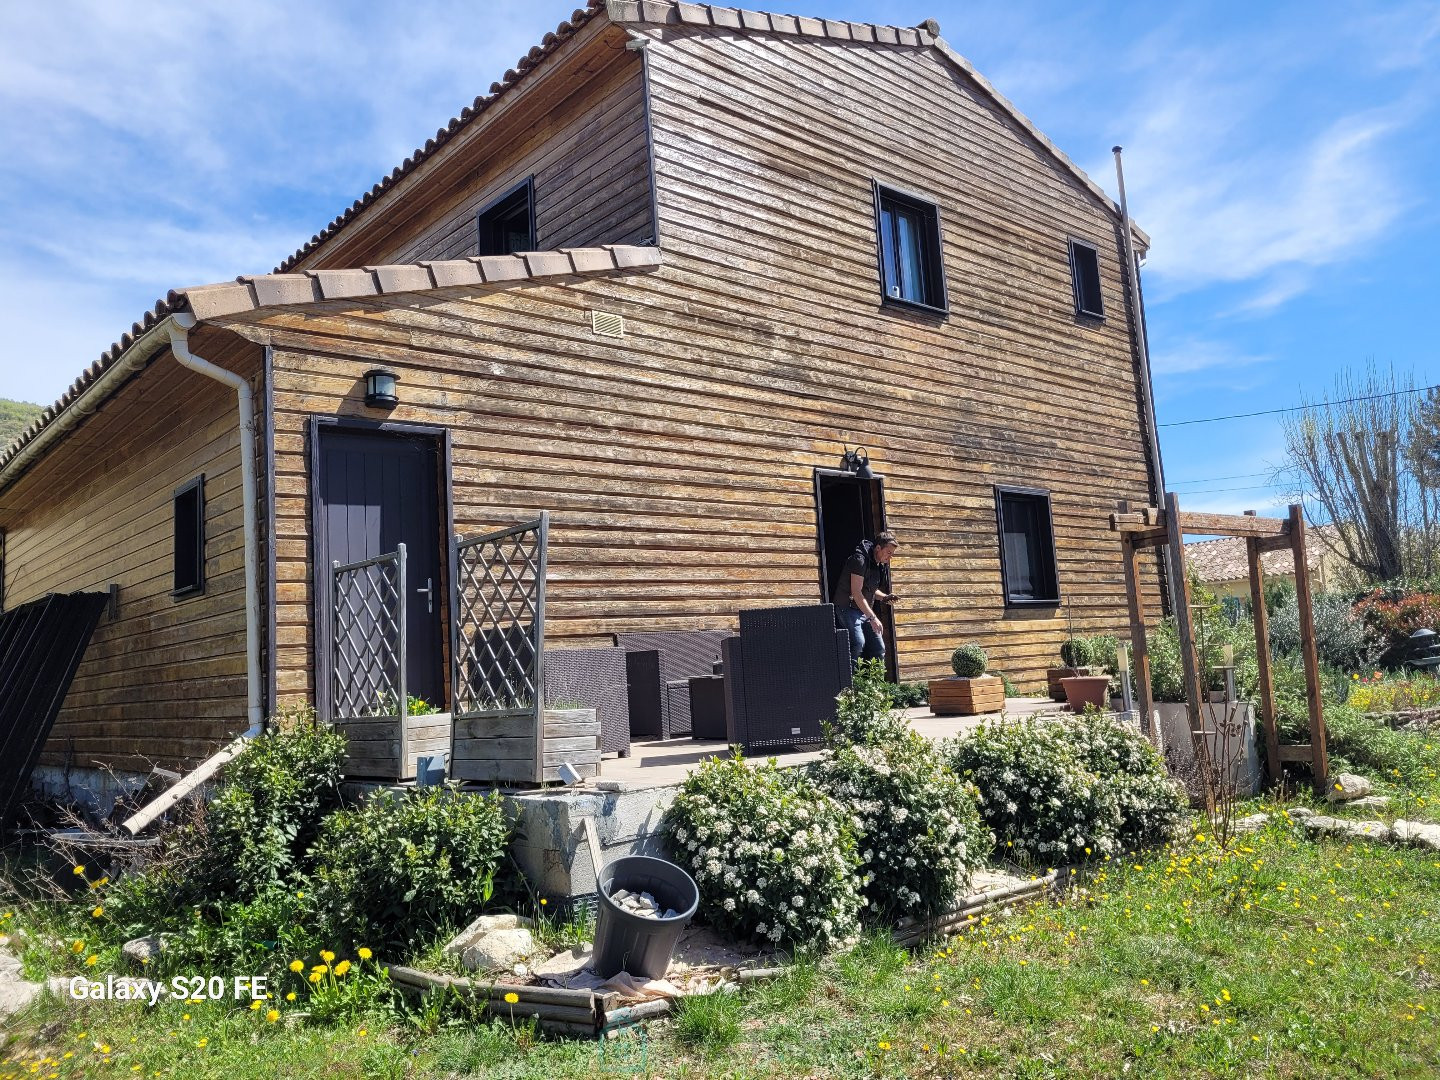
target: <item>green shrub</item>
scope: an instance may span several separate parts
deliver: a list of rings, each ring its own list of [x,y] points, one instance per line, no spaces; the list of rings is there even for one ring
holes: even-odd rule
[[[1101,783],[1115,790],[1121,817],[1116,839],[1123,849],[1130,850],[1164,841],[1171,837],[1187,812],[1188,805],[1184,790],[1170,778],[1164,761],[1147,739],[1112,716],[1098,710],[1088,710],[1066,726],[1080,759]]]
[[[1077,668],[1088,666],[1092,662],[1093,652],[1090,639],[1082,637],[1070,637],[1064,641],[1060,647],[1060,654],[1062,662],[1066,667]]]
[[[1002,681],[1003,692],[1006,698],[1011,698],[1020,696],[1018,690],[1013,682],[1005,672],[991,669],[990,674],[1001,679]]]
[[[893,711],[892,695],[883,664],[877,659],[865,659],[856,666],[851,685],[838,695],[835,719],[825,724],[826,739],[833,744],[868,744],[888,741],[910,730],[906,721]]]
[[[1337,593],[1321,593],[1313,597],[1312,608],[1317,654],[1322,664],[1353,671],[1372,668],[1381,651],[1374,633],[1344,595]],[[1269,639],[1273,653],[1288,656],[1300,656],[1302,644],[1298,603],[1292,593],[1271,615],[1269,625]]]
[[[926,682],[912,682],[886,683],[891,709],[905,709],[912,708],[925,704],[928,700],[928,686]]]
[[[1101,783],[1080,757],[1075,740],[1067,735],[1064,723],[1028,719],[1018,722],[989,725],[968,736],[944,744],[944,751],[953,770],[963,779],[976,785],[981,816],[996,838],[996,852],[1029,863],[1056,866],[1117,850],[1116,838],[1123,820],[1116,791]]]
[[[1331,706],[1326,709],[1327,748],[1331,756],[1331,772],[1353,771],[1394,783],[1431,785],[1440,767],[1440,745],[1416,733],[1394,730],[1383,720],[1362,714],[1352,708]]]
[[[1090,664],[1102,668],[1104,672],[1113,676],[1119,674],[1119,639],[1113,635],[1098,635],[1088,639],[1091,655]]]
[[[316,906],[343,945],[347,942],[378,948],[414,947],[444,928],[468,923],[492,896],[496,874],[508,842],[508,825],[498,793],[487,796],[462,794],[446,787],[434,787],[398,794],[377,791],[356,809],[337,812],[326,820],[312,855],[315,866],[313,881]]]
[[[1416,630],[1424,628],[1440,631],[1440,593],[1399,588],[1374,589],[1360,599],[1354,609],[1370,631],[1378,662],[1390,667],[1399,667],[1409,656],[1412,647],[1408,636]]]
[[[962,678],[976,678],[984,675],[988,665],[988,658],[984,650],[977,645],[967,644],[958,647],[952,652],[951,667],[955,674]]]
[[[870,746],[841,746],[814,768],[818,786],[854,815],[867,920],[889,924],[902,915],[923,918],[953,909],[955,901],[989,851],[994,840],[980,822],[973,787],[957,779],[930,742],[913,731],[887,743]]]
[[[855,840],[850,813],[799,770],[780,770],[773,761],[752,767],[738,754],[728,759],[709,759],[688,777],[666,813],[662,826],[676,862],[686,868],[699,886],[701,916],[722,932],[803,946],[833,947],[857,932],[860,901]]]

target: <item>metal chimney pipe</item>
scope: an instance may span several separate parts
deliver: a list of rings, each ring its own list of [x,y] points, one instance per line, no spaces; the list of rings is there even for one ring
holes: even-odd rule
[[[1165,487],[1163,468],[1153,397],[1151,373],[1148,352],[1148,338],[1139,281],[1139,266],[1134,247],[1131,220],[1129,216],[1122,162],[1122,146],[1116,145],[1113,150],[1119,193],[1123,235],[1123,246],[1129,269],[1128,277],[1131,306],[1135,319],[1135,336],[1141,371],[1141,395],[1149,430],[1149,450],[1155,487],[1154,505],[1163,506]]]

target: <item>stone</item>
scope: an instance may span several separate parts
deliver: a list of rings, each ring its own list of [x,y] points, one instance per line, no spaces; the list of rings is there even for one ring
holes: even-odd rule
[[[1371,794],[1373,788],[1371,782],[1365,777],[1349,773],[1340,773],[1332,778],[1326,798],[1330,802],[1350,802]]]
[[[1258,813],[1236,820],[1232,826],[1234,833],[1239,834],[1253,833],[1264,827],[1269,822],[1269,815],[1262,813]]]
[[[0,1018],[4,1018],[20,1011],[30,1004],[42,991],[43,985],[26,981],[22,974],[22,966],[19,960],[7,952],[0,950]]]
[[[512,970],[514,975],[518,977],[524,977],[529,975],[530,971],[526,964],[522,963],[516,963]]]
[[[1383,808],[1389,805],[1390,801],[1389,797],[1380,795],[1369,795],[1357,799],[1347,804],[1351,807],[1356,808],[1371,808],[1376,809]]]
[[[129,959],[138,964],[144,965],[157,958],[165,946],[163,939],[159,934],[128,940],[122,947],[122,954]]]
[[[1440,825],[1432,823],[1397,820],[1393,826],[1393,832],[1396,840],[1406,843],[1430,848],[1440,852]]]
[[[577,974],[590,964],[593,954],[593,944],[585,943],[577,947],[561,952],[549,959],[533,965],[531,971],[534,976],[541,979],[560,979]]]
[[[531,930],[523,928],[494,929],[480,937],[466,948],[462,955],[462,963],[466,969],[473,971],[486,971],[509,970],[516,964],[528,958],[538,949]]]
[[[1380,821],[1354,821],[1319,815],[1303,819],[1302,826],[1311,833],[1343,836],[1383,843],[1391,838],[1391,830]]]
[[[498,930],[533,929],[533,920],[508,913],[495,915],[481,915],[446,945],[444,951],[448,955],[460,955],[485,935]]]
[[[1307,807],[1302,806],[1289,809],[1286,813],[1291,819],[1303,821],[1305,819],[1317,816],[1316,811]]]

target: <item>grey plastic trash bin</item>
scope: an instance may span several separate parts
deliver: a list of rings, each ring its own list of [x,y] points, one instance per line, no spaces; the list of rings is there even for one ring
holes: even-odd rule
[[[667,971],[678,939],[698,908],[698,887],[685,870],[669,861],[647,856],[626,856],[611,862],[599,873],[597,919],[592,969],[604,979],[623,971],[644,978],[663,978]],[[674,909],[678,913],[670,918],[645,918],[626,911],[610,899],[610,893],[621,889],[651,894],[663,909]]]

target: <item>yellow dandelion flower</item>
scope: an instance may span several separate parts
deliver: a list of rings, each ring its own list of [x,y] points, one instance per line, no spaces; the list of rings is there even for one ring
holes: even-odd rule
[[[373,954],[369,948],[365,947],[361,947],[357,952],[358,957],[362,960],[368,960],[372,958]]]
[[[76,865],[73,869],[73,874],[77,876],[85,874],[85,867],[82,865]]]
[[[308,980],[313,984],[318,984],[321,978],[321,974],[318,972],[313,972],[308,976]]]
[[[334,966],[334,974],[337,976],[343,976],[347,973],[351,966],[350,961],[343,960]]]
[[[85,945],[84,940],[77,940],[72,943],[71,950],[73,953],[78,954],[84,951]]]
[[[92,918],[100,918],[103,914],[103,906],[97,905],[92,911]]]
[[[294,1002],[297,996],[295,992],[291,991],[286,994],[286,1000],[290,1002]]]
[[[304,965],[302,961],[298,959],[291,961],[288,969],[293,972],[298,973],[304,969]]]
[[[329,968],[327,964],[320,964],[312,967],[311,972],[315,974],[324,974],[328,972]]]
[[[98,955],[92,954],[85,960],[86,966],[95,966],[98,962]]]
[[[102,1044],[99,1052],[107,1055],[111,1053],[111,1046],[108,1044]]]
[[[203,1048],[208,1045],[208,1038],[200,1038],[196,1043],[197,1048]]]
[[[887,1041],[878,1041],[878,1048],[883,1051],[889,1051],[891,1048],[891,1044]]]
[[[540,901],[541,906],[548,906],[548,900],[544,898],[541,898]]]
[[[504,996],[504,1001],[509,1004],[514,1004],[518,1003],[519,999],[518,995],[513,992],[507,992]]]
[[[257,1011],[261,1008],[262,1002],[259,1000],[253,1000],[249,1007],[253,1011]]]
[[[275,1009],[271,1009],[266,1014],[267,1021],[271,1023],[278,1021],[280,1015],[279,1011]]]
[[[326,965],[332,963],[335,959],[335,953],[328,950],[321,950],[320,955],[321,959],[325,961]]]
[[[368,1034],[368,1030],[363,1028],[358,1030],[357,1035],[360,1039],[366,1037]]]

